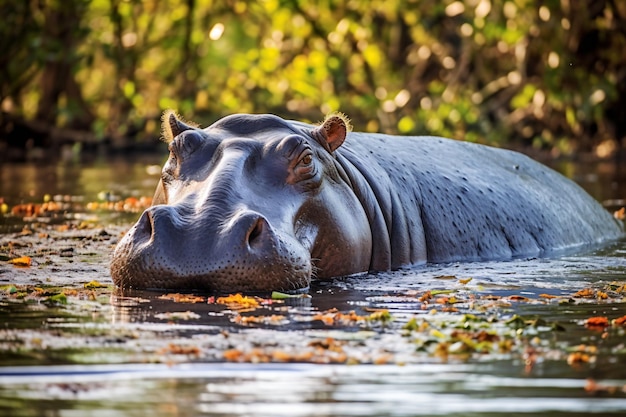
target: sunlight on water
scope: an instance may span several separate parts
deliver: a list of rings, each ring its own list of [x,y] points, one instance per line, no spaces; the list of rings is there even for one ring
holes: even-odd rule
[[[592,412],[601,415],[618,415],[626,409],[626,398],[603,398],[580,394],[585,380],[566,378],[495,377],[486,373],[497,371],[498,364],[484,367],[480,364],[429,364],[405,366],[359,366],[345,367],[321,365],[240,365],[199,364],[168,366],[144,365],[107,366],[90,369],[71,367],[4,370],[0,376],[0,408],[10,397],[19,402],[35,401],[43,408],[55,404],[64,404],[59,415],[70,415],[71,408],[78,410],[98,405],[102,415],[124,415],[129,409],[150,411],[153,416],[186,415],[231,416],[377,416],[466,415],[581,415]],[[12,371],[21,375],[9,376]]]
[[[512,261],[437,265],[341,279],[311,285],[311,299],[291,300],[287,305],[262,307],[261,312],[284,315],[287,324],[250,326],[234,324],[237,314],[209,302],[181,305],[161,298],[161,294],[142,292],[130,296],[107,292],[105,299],[82,299],[62,308],[38,302],[0,302],[0,415],[13,416],[241,416],[534,416],[623,416],[626,412],[626,337],[623,330],[612,330],[608,337],[585,328],[584,319],[601,314],[612,318],[626,315],[623,302],[583,302],[568,300],[572,293],[590,286],[597,288],[626,282],[626,241],[599,248],[588,248],[579,253],[539,259],[520,259]],[[538,300],[540,293],[561,298],[561,302],[510,303],[493,311],[505,320],[517,314],[561,323],[567,330],[553,333],[540,343],[531,343],[536,330],[529,329],[525,348],[514,354],[445,358],[421,353],[401,332],[402,325],[414,317],[428,318],[436,331],[445,331],[446,319],[471,312],[471,298],[518,296]],[[105,192],[123,196],[151,195],[158,178],[158,159],[147,161],[101,161],[83,166],[37,166],[26,164],[0,167],[0,197],[12,204],[42,200],[44,193],[65,194],[90,200]],[[374,352],[396,355],[394,365],[224,364],[224,350],[256,347],[307,347],[314,341],[333,339],[349,341],[358,359]],[[333,308],[365,315],[386,308],[397,320],[390,330],[343,326],[330,328],[312,320],[313,315]],[[564,167],[599,200],[617,201],[626,194],[617,169],[603,169],[604,177],[586,175],[590,168]],[[81,282],[96,279],[108,282],[106,265],[91,267],[82,260],[68,269],[43,273],[38,267],[30,272],[43,284],[68,281],[67,273],[78,275]],[[413,293],[427,291],[454,290],[461,301],[457,315],[434,311],[434,303],[423,309]],[[567,363],[567,354],[579,344],[599,347],[600,353],[593,361],[576,366]],[[199,356],[166,356],[170,347],[191,345],[199,349]],[[25,270],[3,269],[0,278],[7,284]],[[0,229],[19,232],[23,225],[2,219]],[[169,312],[191,312],[189,320],[167,320]],[[526,363],[534,347],[547,351],[530,365]],[[599,381],[612,390],[589,389],[590,380]],[[129,222],[131,218],[109,217],[102,221]],[[458,280],[472,278],[466,285]]]

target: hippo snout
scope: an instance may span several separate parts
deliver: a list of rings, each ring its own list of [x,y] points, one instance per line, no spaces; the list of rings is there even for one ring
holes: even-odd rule
[[[292,236],[275,230],[264,216],[252,210],[240,209],[229,216],[218,220],[213,213],[202,217],[201,213],[186,213],[183,208],[169,205],[157,205],[147,209],[119,243],[114,253],[111,268],[112,277],[116,285],[126,288],[193,289],[227,292],[240,291],[295,290],[307,288],[311,279],[312,267],[309,252]]]

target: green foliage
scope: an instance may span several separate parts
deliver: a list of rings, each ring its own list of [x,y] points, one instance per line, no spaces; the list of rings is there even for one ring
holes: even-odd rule
[[[272,0],[250,2],[239,0],[72,0],[65,2],[49,1],[1,2],[4,24],[0,26],[1,65],[0,96],[3,111],[33,119],[51,113],[54,124],[71,126],[82,120],[99,136],[148,138],[159,134],[158,120],[163,109],[174,108],[187,118],[206,124],[223,115],[235,112],[268,112],[311,121],[321,120],[325,113],[339,110],[351,116],[357,130],[407,134],[431,134],[496,144],[512,140],[567,152],[601,146],[617,147],[626,136],[626,76],[623,69],[626,59],[626,7],[623,2],[511,0],[496,3],[489,0],[388,0],[354,1],[324,0],[319,2]],[[50,21],[69,14],[77,18],[50,33]],[[64,77],[50,78],[51,62],[65,62]],[[43,83],[53,79],[61,93],[52,95]],[[48,109],[42,108],[42,97],[52,101]]]
[[[29,2],[20,2],[2,1],[0,5],[0,9],[4,22],[0,27],[0,48],[3,52],[0,56],[0,99],[3,100],[8,97],[21,97],[27,84],[31,82],[44,59],[44,55],[41,50],[42,37],[41,30],[41,24],[36,13],[30,10]]]

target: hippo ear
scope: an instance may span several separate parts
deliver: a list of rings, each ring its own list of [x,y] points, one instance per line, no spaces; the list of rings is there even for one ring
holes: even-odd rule
[[[163,115],[162,120],[162,127],[163,137],[165,141],[169,143],[177,136],[184,131],[193,129],[198,126],[194,124],[188,124],[182,121],[180,117],[172,110],[166,110]]]
[[[312,131],[313,137],[325,147],[329,152],[333,152],[341,146],[351,128],[350,122],[346,116],[340,113],[335,113],[326,117],[323,123]]]

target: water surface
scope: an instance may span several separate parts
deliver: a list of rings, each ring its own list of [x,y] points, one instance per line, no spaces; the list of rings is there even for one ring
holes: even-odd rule
[[[36,216],[26,221],[10,216],[0,217],[0,248],[11,246],[16,254],[29,254],[38,263],[23,269],[0,262],[0,412],[8,416],[146,416],[414,416],[431,415],[454,416],[622,416],[626,411],[626,328],[609,322],[625,316],[626,242],[622,241],[558,257],[496,262],[439,265],[340,279],[312,285],[309,298],[271,299],[269,294],[259,294],[259,306],[245,310],[219,303],[214,294],[200,294],[202,302],[177,299],[158,292],[120,292],[109,286],[108,251],[137,214],[86,210],[87,203],[104,199],[150,196],[158,179],[159,157],[130,161],[124,158],[55,164],[0,164],[0,196],[8,206],[41,202],[45,195],[77,204],[56,218]],[[561,163],[555,167],[576,180],[613,210],[625,194],[622,167],[607,163],[581,165]],[[608,326],[587,326],[589,317],[607,317]],[[61,290],[67,292],[67,304],[50,301]],[[105,286],[86,290],[84,285],[95,280]],[[58,228],[68,222],[73,225],[69,230]],[[34,232],[23,236],[25,225]],[[391,320],[379,314],[386,310]],[[78,228],[87,220],[90,227]]]

